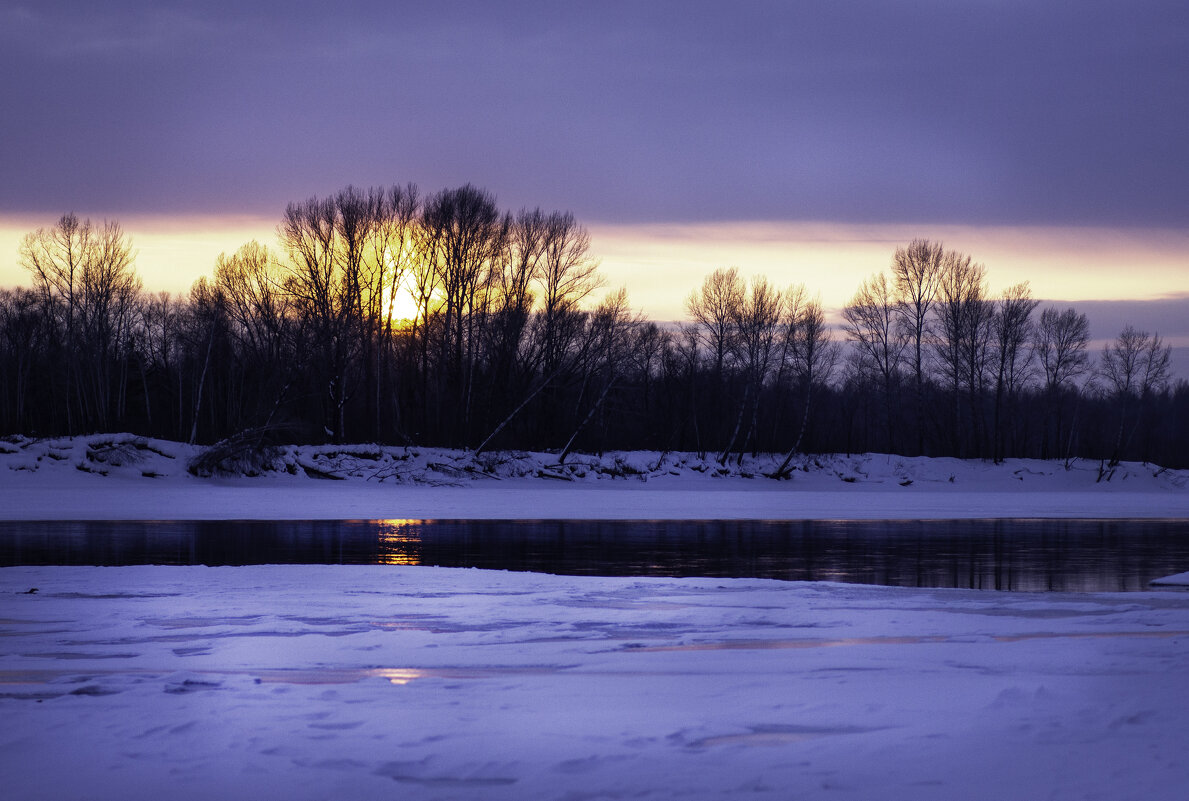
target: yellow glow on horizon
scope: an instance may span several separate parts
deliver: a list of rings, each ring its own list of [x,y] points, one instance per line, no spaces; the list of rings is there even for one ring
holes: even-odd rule
[[[276,219],[263,217],[196,215],[175,217],[100,215],[79,212],[77,216],[99,222],[105,219],[118,220],[125,234],[130,237],[136,257],[134,266],[146,290],[184,294],[200,276],[213,276],[215,261],[220,253],[231,254],[253,239],[276,251]],[[55,225],[61,215],[29,216],[0,216],[0,286],[27,286],[30,282],[28,274],[19,266],[18,253],[21,240],[28,233]]]
[[[745,277],[762,274],[779,286],[801,283],[832,312],[844,305],[865,278],[888,267],[895,249],[916,237],[934,239],[985,264],[992,294],[1027,279],[1036,298],[1075,302],[1083,300],[1148,300],[1189,292],[1189,230],[923,225],[858,225],[821,222],[722,222],[718,223],[617,225],[589,223],[593,256],[599,260],[609,289],[626,286],[632,306],[656,321],[685,319],[684,300],[714,268],[737,266]],[[218,253],[232,253],[253,238],[276,252],[275,218],[236,216],[141,216],[118,218],[137,252],[135,266],[147,290],[185,293],[197,278],[211,275]],[[57,216],[0,216],[0,286],[29,286],[30,278],[18,265],[18,246],[25,233],[55,224]],[[398,292],[391,312],[396,319],[415,319],[415,302],[407,290]],[[79,213],[98,222],[104,216]]]
[[[684,300],[714,268],[737,266],[745,277],[763,274],[780,287],[803,282],[811,296],[820,294],[824,307],[837,310],[848,302],[861,282],[874,273],[886,270],[896,249],[915,238],[928,238],[965,253],[986,265],[991,292],[996,295],[1010,285],[1029,280],[1034,297],[1074,302],[1082,300],[1150,300],[1189,292],[1189,231],[917,225],[852,225],[829,223],[740,222],[681,225],[590,225],[592,246],[611,287],[627,285],[632,305],[654,320],[685,319]]]

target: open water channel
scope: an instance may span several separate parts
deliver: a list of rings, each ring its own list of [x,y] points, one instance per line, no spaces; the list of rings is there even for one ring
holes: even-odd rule
[[[1150,580],[1189,569],[1189,520],[1027,520],[891,521],[435,521],[405,520],[337,521],[0,522],[0,565],[279,564],[392,564],[470,567],[583,575],[752,577],[908,586],[1028,591],[1129,591],[1146,589]]]

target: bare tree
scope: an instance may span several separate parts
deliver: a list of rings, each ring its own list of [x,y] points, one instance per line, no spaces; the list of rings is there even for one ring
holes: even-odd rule
[[[930,311],[935,300],[943,264],[944,250],[942,244],[923,239],[915,239],[908,246],[897,249],[893,258],[892,267],[900,324],[909,341],[909,357],[914,380],[917,441],[917,454],[924,453],[924,388],[926,365],[925,343],[928,335]]]
[[[673,347],[673,335],[654,321],[642,321],[633,328],[635,342],[629,350],[633,357],[632,367],[641,391],[641,413],[645,419],[650,419],[653,412],[653,393],[654,377],[663,374],[667,357],[671,354]],[[659,430],[649,430],[646,440],[650,440],[646,446],[655,449],[668,449]]]
[[[602,413],[609,395],[623,377],[623,372],[635,358],[633,348],[640,340],[631,333],[643,324],[642,318],[631,314],[626,289],[621,287],[605,297],[590,315],[583,350],[583,383],[591,388],[590,395],[598,388],[598,393],[560,453],[559,463],[563,462],[573,448],[578,436],[598,413]]]
[[[736,325],[745,296],[745,285],[737,267],[717,269],[705,278],[700,289],[691,293],[686,302],[686,308],[701,347],[709,354],[712,367],[710,407],[708,411],[709,419],[718,422],[724,413],[725,371],[730,357],[735,349]],[[711,443],[716,440],[715,431],[707,433]]]
[[[899,309],[900,302],[895,296],[892,287],[883,273],[877,273],[863,283],[843,311],[844,329],[858,356],[861,373],[871,373],[879,384],[883,398],[883,412],[888,449],[895,452],[896,444],[893,408],[894,389],[898,383],[908,341],[905,328],[897,323],[901,316]]]
[[[335,238],[333,256],[340,273],[339,279],[342,301],[354,318],[361,319],[368,315],[378,317],[378,311],[382,303],[383,273],[384,263],[364,263],[369,253],[374,231],[381,221],[371,197],[355,186],[348,186],[333,196],[334,211],[333,220]]]
[[[499,274],[512,219],[500,213],[493,196],[470,185],[453,190],[444,190],[426,200],[422,222],[428,233],[438,287],[442,296],[442,319],[440,345],[438,350],[441,392],[455,399],[456,416],[448,425],[449,437],[456,444],[468,439],[471,418],[476,350],[488,312],[494,276]]]
[[[761,384],[767,377],[775,358],[779,330],[785,306],[785,296],[763,276],[756,276],[750,282],[743,302],[737,310],[734,325],[736,333],[734,346],[737,360],[753,384]]]
[[[979,403],[985,378],[992,306],[986,297],[985,267],[972,261],[970,256],[947,250],[943,256],[936,303],[936,347],[939,361],[952,395],[953,409],[951,425],[954,452],[963,456],[963,443],[968,439],[973,442],[974,456],[981,452],[982,424]],[[966,391],[969,419],[963,423],[961,405],[963,387]]]
[[[535,297],[532,285],[545,273],[544,263],[550,228],[548,216],[537,208],[532,210],[523,209],[512,218],[507,241],[508,254],[503,261],[502,270],[493,278],[496,285],[495,309],[506,317],[504,321],[509,328],[501,332],[502,338],[515,340],[518,345],[534,305]]]
[[[370,261],[375,284],[380,288],[372,294],[378,300],[380,308],[371,313],[378,342],[374,355],[374,380],[371,394],[374,417],[373,426],[378,439],[381,435],[384,420],[390,415],[393,429],[402,440],[409,441],[403,430],[393,368],[396,326],[410,324],[407,320],[397,320],[397,307],[402,293],[409,292],[405,285],[417,262],[416,248],[421,202],[417,186],[412,183],[372,190],[369,194],[371,216],[374,220],[370,242]],[[383,395],[386,388],[389,393],[388,404]],[[416,331],[417,320],[411,324]]]
[[[414,263],[421,202],[419,191],[414,183],[369,190],[370,213],[374,220],[370,242],[370,258],[382,287],[380,294],[383,306],[382,315],[386,332],[390,334],[395,314],[394,310],[399,294],[405,290],[404,283]]]
[[[145,395],[145,405],[150,431],[160,431],[170,436],[184,436],[184,421],[185,413],[182,389],[182,366],[179,352],[180,332],[184,315],[184,304],[166,292],[142,293],[137,304],[136,334],[141,373]],[[163,398],[169,417],[170,425],[166,426],[166,418],[158,413],[159,422],[154,428],[152,396],[149,391],[150,382],[165,389]]]
[[[1041,366],[1048,409],[1053,419],[1054,454],[1062,451],[1065,395],[1076,388],[1076,380],[1087,372],[1089,364],[1087,349],[1089,338],[1089,325],[1086,316],[1071,308],[1060,311],[1055,307],[1047,307],[1041,314],[1034,336],[1033,350]],[[1049,456],[1049,436],[1042,438],[1042,457]],[[1073,427],[1070,426],[1070,443],[1063,451],[1067,458],[1071,452]]]
[[[191,287],[188,307],[191,329],[192,348],[201,355],[201,368],[197,372],[197,379],[194,383],[194,399],[188,443],[194,444],[197,438],[206,391],[208,377],[212,365],[216,344],[226,333],[227,327],[226,299],[220,289],[204,277],[200,277]]]
[[[801,425],[796,439],[787,452],[781,464],[772,475],[778,478],[788,477],[790,471],[789,467],[795,454],[801,450],[809,429],[815,390],[828,382],[837,364],[839,349],[826,322],[824,312],[819,300],[803,302],[804,292],[790,292],[785,295],[791,299],[787,304],[789,315],[786,322],[793,332],[790,338],[792,343],[791,356],[794,374],[801,388],[803,396]]]
[[[696,328],[701,344],[711,355],[715,377],[721,377],[728,356],[734,347],[735,325],[745,298],[745,285],[737,267],[717,269],[704,279],[701,289],[692,293],[686,300],[686,309]]]
[[[1129,325],[1124,328],[1115,341],[1105,345],[1100,358],[1098,372],[1117,404],[1120,421],[1110,459],[1111,466],[1119,462],[1123,448],[1131,439],[1139,426],[1144,403],[1154,394],[1166,388],[1170,379],[1171,348],[1163,342],[1160,335],[1138,330]],[[1124,434],[1129,418],[1132,425],[1131,431]]]
[[[258,363],[275,362],[280,360],[286,318],[290,310],[290,299],[283,289],[283,276],[279,266],[267,247],[253,241],[242,246],[231,256],[221,253],[217,258],[214,273],[214,285],[225,299],[228,314],[233,324],[233,333],[240,341],[244,349],[255,356]]]
[[[779,334],[785,297],[764,276],[756,276],[751,281],[741,303],[735,307],[732,313],[731,327],[734,332],[732,345],[736,362],[742,371],[744,390],[733,431],[719,458],[720,464],[724,464],[737,442],[740,459],[748,441],[754,438],[757,429],[760,394],[778,355]],[[740,438],[740,434],[745,418],[749,426]]]
[[[362,386],[361,398],[365,407],[362,421],[370,428],[371,438],[378,438],[378,411],[376,404],[379,381],[378,364],[382,333],[385,325],[387,260],[374,260],[375,244],[387,221],[386,192],[374,189],[365,191],[350,185],[334,194],[335,216],[335,258],[340,274],[340,289],[350,328],[357,343],[351,354],[347,374]]]
[[[227,320],[228,332],[236,343],[235,353],[241,365],[239,395],[241,424],[268,429],[273,417],[297,376],[297,360],[292,350],[291,299],[284,289],[284,276],[273,254],[264,246],[252,241],[242,246],[232,255],[220,254],[215,265],[213,287]]]
[[[1099,362],[1099,374],[1105,381],[1110,391],[1116,395],[1128,395],[1138,398],[1160,390],[1167,384],[1169,377],[1170,346],[1165,345],[1159,335],[1126,326],[1114,341],[1105,345]]]
[[[343,442],[346,436],[346,406],[353,389],[350,371],[354,358],[360,347],[358,305],[358,275],[343,267],[338,245],[339,217],[335,198],[313,199],[288,205],[277,231],[279,241],[289,259],[283,265],[286,271],[285,288],[290,295],[315,354],[309,363],[323,399],[323,429],[335,442]]]
[[[799,344],[797,340],[801,333],[798,326],[810,301],[808,293],[804,284],[794,284],[784,289],[780,341],[777,356],[776,372],[774,378],[774,407],[772,437],[774,442],[780,439],[781,425],[790,402],[786,395],[786,386],[791,383],[789,379],[793,375],[796,365],[795,352]],[[799,397],[801,388],[797,386],[792,389],[792,396]]]
[[[1013,411],[1017,395],[1031,375],[1030,366],[1035,353],[1026,347],[1032,336],[1032,325],[1031,316],[1039,301],[1033,299],[1028,282],[1022,282],[1006,289],[997,303],[992,323],[992,329],[994,337],[996,370],[994,419],[995,439],[995,461],[1001,462],[1005,455],[1005,437],[1003,419],[1005,402],[1009,411]]]
[[[543,243],[543,258],[539,259],[534,281],[540,294],[540,331],[537,337],[544,373],[554,373],[572,343],[578,329],[576,325],[579,306],[590,294],[603,285],[603,279],[598,271],[599,263],[591,256],[589,235],[585,228],[578,224],[569,212],[548,215]]]
[[[673,372],[684,386],[684,397],[680,405],[681,410],[679,431],[692,430],[692,441],[699,458],[704,459],[707,453],[702,440],[698,417],[699,404],[698,381],[702,358],[699,332],[696,324],[683,323],[678,327],[679,334],[675,339],[673,358]]]
[[[544,263],[550,230],[549,217],[538,208],[531,211],[523,209],[513,218],[508,237],[508,255],[503,261],[502,269],[493,279],[495,296],[492,312],[493,317],[488,348],[490,353],[492,393],[497,398],[501,396],[515,397],[520,394],[524,383],[529,378],[531,358],[522,359],[522,351],[535,300],[533,285],[545,270]]]
[[[410,291],[416,309],[411,334],[416,346],[418,367],[416,371],[418,379],[422,421],[429,421],[432,405],[430,395],[430,372],[431,343],[435,338],[435,330],[441,327],[442,308],[441,275],[438,267],[441,236],[432,226],[425,224],[426,219],[425,206],[423,202],[417,222],[412,228],[412,245],[410,253],[409,276]]]
[[[130,336],[134,301],[142,285],[133,268],[134,256],[130,240],[116,221],[105,222],[100,226],[67,213],[50,229],[40,229],[23,237],[19,252],[21,265],[30,272],[47,313],[46,320],[58,320],[57,338],[64,346],[67,430],[72,433],[76,416],[85,424],[108,429],[112,421],[112,403],[123,397],[123,385],[113,386],[115,358]]]

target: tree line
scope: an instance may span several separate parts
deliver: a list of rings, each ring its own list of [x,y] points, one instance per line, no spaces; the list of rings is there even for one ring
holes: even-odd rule
[[[1088,320],[1073,308],[1041,307],[1024,282],[993,296],[984,266],[935,242],[918,239],[896,250],[889,267],[865,280],[845,307],[837,330],[806,286],[778,287],[762,276],[745,279],[736,267],[716,270],[686,299],[686,320],[660,324],[632,311],[625,289],[605,292],[586,229],[568,212],[502,211],[491,194],[469,185],[424,195],[412,184],[341,191],[286,206],[273,248],[253,241],[226,255],[182,297],[146,292],[135,272],[132,241],[116,222],[96,224],[71,214],[24,237],[18,256],[33,286],[0,290],[0,433],[46,436],[120,430],[204,444],[250,432],[258,441],[365,442],[470,448],[554,450],[562,461],[575,450],[634,449],[699,451],[726,461],[748,452],[783,452],[785,471],[797,452],[872,452],[999,459],[1015,456],[1146,460],[1189,467],[1189,386],[1170,375],[1170,349],[1158,335],[1128,327],[1099,353],[1091,353]]]

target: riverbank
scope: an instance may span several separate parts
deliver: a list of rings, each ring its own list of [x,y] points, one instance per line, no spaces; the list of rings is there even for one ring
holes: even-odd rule
[[[781,519],[1166,518],[1189,518],[1189,472],[1127,462],[1104,472],[1101,463],[1012,459],[999,464],[983,461],[870,454],[798,456],[785,480],[770,479],[781,458],[766,454],[720,465],[711,455],[641,452],[574,455],[559,465],[556,454],[515,452],[476,455],[467,451],[366,446],[285,446],[254,465],[233,464],[223,473],[199,478],[186,470],[202,449],[183,444],[124,435],[96,435],[52,440],[15,439],[0,443],[0,519],[80,520],[87,519]]]

